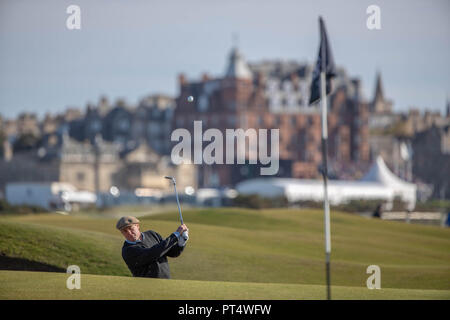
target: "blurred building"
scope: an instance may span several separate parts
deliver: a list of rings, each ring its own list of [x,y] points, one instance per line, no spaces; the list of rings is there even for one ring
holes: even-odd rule
[[[4,188],[7,182],[47,182],[56,181],[70,183],[80,190],[96,192],[108,192],[113,187],[133,192],[136,188],[169,191],[173,189],[164,177],[168,175],[176,177],[178,187],[183,188],[188,186],[196,188],[197,172],[194,165],[174,166],[167,155],[170,153],[170,136],[172,128],[172,120],[175,103],[174,98],[163,95],[152,95],[141,100],[136,108],[119,99],[111,105],[106,97],[101,97],[97,105],[89,102],[84,113],[74,108],[68,109],[64,114],[56,115],[47,114],[40,122],[34,114],[23,113],[15,120],[0,121],[2,139],[0,169],[0,188]]]
[[[378,70],[376,77],[376,84],[373,98],[369,106],[370,117],[369,122],[369,129],[380,129],[386,128],[392,125],[395,121],[396,117],[392,111],[392,107],[393,103],[385,97],[384,92],[381,76],[381,74]]]
[[[67,123],[70,136],[79,141],[89,140],[91,144],[99,133],[105,141],[113,142],[121,145],[123,149],[128,149],[135,146],[139,141],[143,140],[154,150],[158,153],[166,155],[170,153],[170,143],[171,124],[175,102],[173,98],[163,95],[151,95],[141,100],[137,107],[128,105],[122,100],[118,100],[114,105],[110,105],[107,99],[103,96],[97,106],[88,103],[84,116],[75,119]]]
[[[309,92],[313,66],[307,63],[274,60],[248,63],[237,48],[232,48],[223,74],[213,77],[205,73],[198,79],[190,80],[182,73],[178,78],[180,92],[176,98],[160,94],[154,94],[143,98],[134,106],[120,99],[112,103],[103,95],[96,104],[88,103],[85,109],[69,108],[63,113],[55,115],[48,114],[40,121],[33,113],[22,113],[15,119],[0,119],[0,155],[0,187],[10,181],[67,181],[82,189],[105,192],[112,186],[123,188],[164,188],[168,186],[159,178],[165,175],[175,176],[180,185],[206,187],[233,186],[240,181],[260,176],[261,164],[225,164],[173,166],[169,156],[175,143],[171,141],[171,133],[178,128],[185,128],[193,135],[194,120],[202,121],[202,129],[217,128],[225,136],[225,129],[279,129],[279,169],[277,177],[296,178],[320,178],[322,160],[321,147],[321,117],[319,105],[308,106]],[[438,172],[443,163],[427,168],[423,165],[424,159],[440,154],[436,159],[445,162],[446,147],[440,141],[447,141],[446,126],[450,125],[450,103],[447,101],[445,117],[438,112],[421,112],[416,107],[405,113],[394,113],[392,101],[387,98],[380,71],[376,75],[375,89],[371,99],[367,99],[363,92],[360,80],[349,76],[344,68],[337,68],[337,76],[333,81],[333,92],[329,95],[328,132],[328,156],[329,174],[332,179],[359,179],[366,172],[371,161],[381,155],[391,171],[404,180],[434,184],[435,195],[447,192],[440,181]],[[436,141],[425,143],[431,137],[435,137]],[[251,151],[245,151],[248,161]]]
[[[386,163],[396,175],[407,181],[413,181],[421,185],[424,183],[430,184],[435,190],[442,187],[438,180],[439,172],[441,168],[446,166],[445,157],[434,157],[441,150],[445,150],[445,146],[441,146],[441,139],[445,140],[445,128],[450,125],[450,115],[448,111],[444,116],[438,111],[433,112],[427,111],[420,112],[418,108],[411,108],[408,112],[402,113],[392,114],[392,123],[383,126],[371,128],[370,140],[371,158],[381,155],[386,161]],[[433,159],[435,165],[427,168],[419,164],[426,159]],[[426,141],[431,144],[427,145],[418,141]],[[445,109],[450,108],[448,101]],[[435,192],[432,196],[439,196]]]
[[[113,186],[123,190],[133,191],[139,188],[157,189],[163,191],[170,191],[171,187],[163,177],[169,175],[177,178],[177,184],[181,188],[188,186],[196,187],[196,170],[194,165],[173,166],[167,156],[162,156],[157,153],[142,140],[139,144],[123,151],[120,144],[103,140],[99,134],[92,145],[90,142],[79,142],[68,137],[64,137],[61,152],[61,158],[59,166],[59,181],[70,183],[79,189],[98,192],[109,192]]]
[[[189,186],[196,188],[197,186],[196,180],[197,174],[195,165],[187,164],[182,164],[175,167],[171,162],[170,157],[161,155],[157,153],[143,141],[134,149],[130,150],[123,154],[123,164],[119,171],[115,174],[115,180],[117,184],[129,190],[142,189],[152,189],[170,191],[172,187],[163,176],[171,176],[175,177],[178,186],[181,190]]]
[[[197,189],[197,173],[195,165],[184,165],[174,166],[168,156],[162,156],[154,151],[143,142],[130,149],[123,150],[119,144],[103,140],[99,135],[92,144],[88,141],[80,142],[66,135],[61,136],[49,135],[46,143],[37,150],[16,153],[9,159],[0,159],[0,189],[3,189],[8,182],[64,182],[69,183],[79,189],[93,192],[108,193],[112,187],[133,192],[136,188],[153,189],[163,191],[172,191],[172,187],[164,177],[168,175],[176,177],[178,188],[192,187]]]
[[[144,139],[149,146],[158,153],[164,155],[169,155],[171,150],[170,137],[172,130],[172,123],[173,113],[175,106],[175,99],[169,96],[160,94],[158,95],[151,95],[141,100],[134,113],[133,122],[131,130],[131,135],[134,140]]]
[[[108,192],[111,187],[115,185],[114,176],[121,166],[119,151],[120,151],[119,145],[104,141],[99,135],[92,145],[89,141],[79,142],[65,135],[63,138],[59,160],[59,178],[57,181],[70,183],[78,189],[96,192]]]
[[[38,119],[37,118],[36,114],[32,113],[22,113],[18,116],[16,127],[17,125],[17,135],[21,135],[28,134],[39,137],[41,134],[41,132]]]
[[[435,125],[430,128],[416,134],[412,139],[412,144],[414,152],[413,159],[413,175],[419,180],[433,186],[433,197],[443,199],[450,199],[450,125],[439,127]]]

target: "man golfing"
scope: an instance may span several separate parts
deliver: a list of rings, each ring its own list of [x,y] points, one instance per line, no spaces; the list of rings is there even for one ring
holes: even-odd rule
[[[170,280],[170,271],[167,257],[178,257],[184,249],[187,240],[181,235],[189,230],[185,224],[180,225],[177,230],[164,240],[157,232],[150,230],[143,232],[140,231],[140,222],[137,218],[130,216],[126,216],[119,219],[117,223],[116,227],[126,239],[122,248],[122,256],[133,276],[138,277],[165,278]]]
[[[121,231],[126,240],[125,241],[122,250],[122,256],[134,277],[170,278],[170,271],[167,256],[172,257],[178,257],[184,249],[185,245],[189,238],[187,226],[184,224],[176,186],[176,182],[174,177],[166,176],[165,178],[171,180],[174,187],[179,214],[181,224],[176,231],[167,238],[163,240],[159,234],[151,230],[141,233],[138,219],[131,216],[121,217],[117,223],[116,228]]]

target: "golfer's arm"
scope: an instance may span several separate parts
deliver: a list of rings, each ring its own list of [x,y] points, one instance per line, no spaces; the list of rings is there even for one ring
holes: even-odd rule
[[[167,256],[174,258],[179,256],[182,252],[184,250],[185,246],[174,245],[169,251],[168,250]]]
[[[157,244],[150,248],[130,248],[131,251],[130,254],[135,257],[135,265],[138,266],[143,264],[150,263],[155,261],[161,257],[167,254],[167,253],[178,241],[177,237],[173,233],[169,237]]]

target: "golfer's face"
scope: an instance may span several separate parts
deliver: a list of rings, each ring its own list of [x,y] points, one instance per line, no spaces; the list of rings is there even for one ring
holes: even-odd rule
[[[125,238],[129,241],[135,242],[136,241],[140,238],[140,231],[139,226],[138,224],[134,224],[132,225],[127,227],[121,230],[121,232]]]

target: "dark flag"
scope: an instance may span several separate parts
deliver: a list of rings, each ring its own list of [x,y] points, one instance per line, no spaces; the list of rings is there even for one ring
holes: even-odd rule
[[[326,94],[329,94],[331,91],[331,83],[330,79],[336,76],[335,66],[333,57],[331,52],[331,48],[328,41],[325,25],[321,17],[319,17],[320,33],[320,45],[319,50],[318,57],[313,73],[310,94],[309,106],[310,105],[320,99],[320,75],[321,71],[325,71],[326,81]]]

